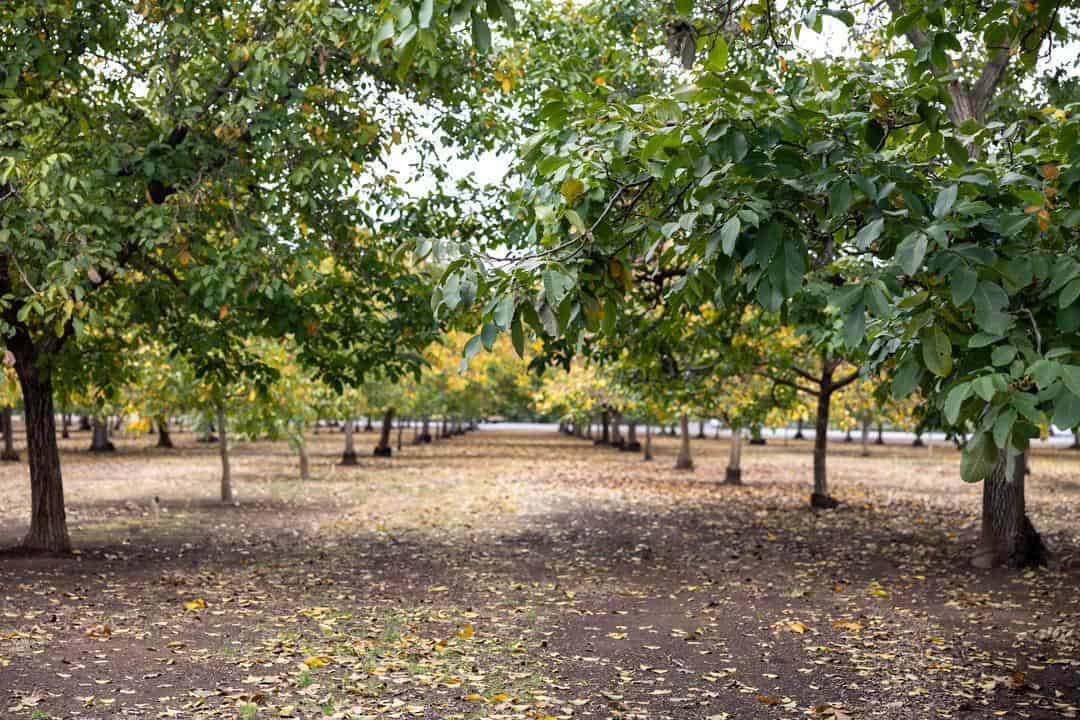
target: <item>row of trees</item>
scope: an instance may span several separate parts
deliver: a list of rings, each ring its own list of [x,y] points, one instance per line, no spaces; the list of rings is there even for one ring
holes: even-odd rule
[[[392,385],[423,367],[433,340],[453,326],[479,330],[464,343],[464,361],[478,363],[505,332],[519,355],[536,338],[536,368],[588,358],[641,402],[724,417],[731,426],[754,428],[799,397],[821,431],[833,421],[834,399],[859,382],[884,383],[897,404],[921,392],[924,425],[965,435],[963,479],[984,482],[984,562],[1018,564],[1040,561],[1044,550],[1023,509],[1024,457],[1029,442],[1049,428],[1080,425],[1080,288],[1078,128],[1075,79],[1045,71],[1050,52],[1075,38],[1075,10],[1058,2],[995,2],[977,11],[961,0],[891,0],[880,5],[744,0],[568,4],[466,0],[392,0],[346,11],[329,2],[108,2],[88,7],[46,0],[0,7],[0,333],[19,382],[27,423],[32,509],[28,549],[67,550],[54,400],[90,386],[109,397],[124,385],[130,354],[150,338],[197,379],[214,408],[305,375],[339,396],[372,380]],[[460,159],[514,148],[518,159],[500,184],[488,189],[450,173]],[[824,432],[816,432],[812,504],[829,508]],[[847,35],[846,51],[829,56],[813,50],[826,25]]]

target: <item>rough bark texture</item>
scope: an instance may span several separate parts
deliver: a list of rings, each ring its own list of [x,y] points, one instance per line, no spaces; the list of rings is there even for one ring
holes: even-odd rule
[[[1019,567],[1043,565],[1047,559],[1047,551],[1038,533],[1026,515],[1025,500],[1025,477],[1027,473],[1027,454],[1016,456],[1010,464],[1007,451],[999,451],[997,461],[991,475],[984,481],[982,504],[981,539],[979,548],[971,563],[975,566],[983,569],[998,566]]]
[[[610,418],[608,410],[604,410],[601,414],[601,436],[594,443],[598,445],[609,445],[611,440],[610,433]]]
[[[347,466],[356,465],[358,460],[355,448],[354,438],[355,422],[352,418],[344,420],[345,447],[340,464]]]
[[[39,357],[31,341],[21,335],[17,335],[9,346],[16,358],[16,369],[23,397],[31,487],[31,519],[30,528],[23,541],[23,547],[29,550],[63,553],[72,550],[67,528],[59,451],[57,444],[51,379],[46,371],[39,366]]]
[[[621,447],[625,451],[631,451],[636,452],[641,450],[641,443],[637,440],[636,421],[629,421],[627,425],[627,434],[625,444]]]
[[[111,452],[115,451],[115,446],[109,439],[108,429],[109,427],[107,421],[98,417],[94,417],[92,421],[92,433],[91,444],[89,450],[91,452]]]
[[[731,444],[729,454],[729,459],[725,474],[725,484],[742,485],[742,479],[741,461],[742,439],[742,432],[740,428],[732,427]]]
[[[395,408],[389,406],[385,411],[383,417],[379,444],[374,448],[373,455],[380,457],[388,457],[392,456],[392,448],[390,442],[390,435],[393,428],[393,421],[395,413]],[[444,433],[445,431],[445,419],[444,421]]]
[[[689,419],[687,414],[683,413],[680,417],[679,425],[680,427],[680,447],[675,466],[676,469],[690,470],[693,469],[693,461],[691,456],[690,443],[690,438]]]
[[[14,433],[12,415],[12,408],[9,406],[4,408],[0,416],[0,426],[2,426],[3,442],[4,447],[0,455],[0,461],[11,462],[18,462],[19,456],[15,449],[14,442]]]
[[[221,501],[224,503],[233,503],[233,496],[231,480],[231,471],[228,450],[228,439],[225,410],[223,406],[218,406],[217,411],[217,423],[219,435],[219,451],[222,469],[221,484]]]
[[[612,411],[612,445],[620,450],[624,448],[625,444],[625,441],[621,433],[621,421],[622,419],[620,411]]]
[[[157,443],[157,447],[162,448],[172,448],[174,447],[169,430],[168,420],[164,417],[160,417],[155,421],[158,436]]]

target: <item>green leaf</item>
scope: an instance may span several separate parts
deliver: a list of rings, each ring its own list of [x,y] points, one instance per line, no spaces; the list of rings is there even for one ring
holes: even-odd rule
[[[418,21],[419,27],[425,29],[429,27],[433,16],[434,6],[433,0],[422,0],[418,16]]]
[[[934,204],[933,215],[937,218],[943,218],[951,211],[956,201],[958,193],[958,186],[952,185],[940,191]]]
[[[927,250],[928,238],[926,234],[916,231],[905,237],[896,249],[896,259],[906,275],[913,275],[922,265]]]
[[[915,360],[913,354],[908,354],[899,367],[893,379],[891,387],[892,397],[896,400],[901,400],[909,396],[918,384],[922,372],[918,364]]]
[[[488,322],[483,325],[480,337],[484,348],[490,351],[494,345],[498,335],[498,329],[494,323]]]
[[[947,395],[944,406],[944,414],[947,421],[951,424],[955,424],[959,417],[960,410],[964,401],[971,395],[972,387],[970,382],[963,382],[953,388]]]
[[[989,433],[979,432],[972,437],[965,446],[962,453],[960,473],[963,481],[971,483],[982,481],[988,477],[993,470],[997,457],[996,449],[990,440]]]
[[[737,215],[728,219],[721,228],[721,237],[722,249],[725,255],[731,256],[734,252],[736,243],[741,229],[741,222]]]
[[[851,310],[846,317],[843,326],[843,341],[846,347],[851,348],[857,347],[864,340],[866,323],[865,310],[863,303],[859,301]]]
[[[855,237],[855,242],[858,248],[864,250],[870,246],[882,233],[884,226],[884,218],[879,218],[860,228]]]
[[[852,193],[850,184],[845,180],[833,184],[830,189],[828,198],[829,208],[829,216],[834,218],[844,215],[848,210],[852,203]]]
[[[491,44],[491,34],[490,29],[486,20],[480,13],[474,10],[472,14],[472,23],[471,28],[472,40],[475,47],[480,54],[485,54],[490,50]]]
[[[520,315],[516,316],[511,324],[511,336],[512,344],[517,354],[520,358],[524,358],[525,350],[525,345],[524,334]]]
[[[1055,399],[1053,407],[1053,424],[1060,428],[1074,429],[1080,426],[1080,397],[1068,391],[1064,391]]]
[[[1008,408],[1000,413],[995,420],[993,427],[993,437],[995,445],[1001,450],[1007,447],[1013,426],[1016,421],[1018,414],[1016,410],[1012,408]]]
[[[1015,347],[1011,346],[999,346],[993,350],[991,358],[993,366],[1003,366],[1008,364],[1016,357],[1017,351]]]
[[[1075,395],[1080,396],[1080,366],[1072,365],[1061,365],[1061,377],[1067,389]]]
[[[475,335],[466,344],[464,350],[464,356],[466,361],[468,361],[478,353],[482,347],[482,339],[480,335]]]
[[[937,327],[925,328],[920,334],[920,339],[922,347],[922,357],[927,368],[934,374],[940,377],[944,377],[950,374],[952,369],[952,359],[951,355],[952,347],[949,337],[943,330]]]
[[[1001,310],[1008,304],[1008,295],[998,284],[988,281],[980,281],[973,294],[976,322],[980,329],[988,334],[1003,335],[1007,331],[1011,322],[1011,317]]]
[[[543,272],[542,277],[546,301],[552,308],[556,308],[560,306],[569,289],[573,284],[572,278],[568,275],[557,269],[551,268]]]
[[[675,12],[687,18],[692,13],[693,7],[693,0],[675,0]]]
[[[1065,286],[1059,297],[1059,306],[1065,308],[1072,305],[1080,295],[1080,279],[1074,279]]]
[[[504,330],[509,328],[512,322],[514,315],[514,301],[512,296],[508,295],[502,298],[495,307],[494,314],[494,321],[497,326]]]
[[[978,280],[978,273],[965,265],[960,265],[949,276],[951,283],[951,291],[953,303],[958,306],[962,305],[968,301],[972,296],[975,290]]]
[[[716,72],[720,72],[724,70],[728,62],[729,50],[728,44],[722,34],[718,33],[715,37],[714,43],[705,62],[705,68],[710,71]]]

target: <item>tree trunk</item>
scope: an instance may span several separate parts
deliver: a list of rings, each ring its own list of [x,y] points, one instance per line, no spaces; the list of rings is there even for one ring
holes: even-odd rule
[[[811,496],[811,506],[815,508],[828,509],[835,508],[839,503],[828,494],[826,457],[831,399],[832,392],[831,383],[832,370],[826,362],[818,397],[815,428],[813,459],[813,492]]]
[[[157,447],[162,448],[173,448],[174,445],[171,439],[167,418],[163,416],[156,419],[155,423],[156,425],[158,438],[157,443]]]
[[[753,425],[750,429],[750,439],[749,443],[752,445],[766,445],[767,442],[762,433],[763,429],[761,425]]]
[[[641,444],[637,439],[637,434],[636,430],[637,422],[633,420],[627,422],[627,434],[626,441],[622,449],[626,451],[631,451],[636,452],[641,450]]]
[[[231,478],[231,471],[230,467],[226,418],[224,407],[220,404],[217,408],[217,422],[219,437],[219,451],[222,468],[221,485],[221,499],[222,503],[233,503],[233,496]]]
[[[875,444],[879,445],[883,445],[885,444],[883,436],[883,422],[879,420],[877,427],[877,436]]]
[[[805,436],[803,431],[804,425],[804,420],[798,417],[796,427],[796,432],[793,439],[804,440]]]
[[[645,426],[646,430],[646,436],[643,455],[643,461],[653,461],[651,438],[652,439],[651,422],[647,422]]]
[[[421,425],[421,432],[418,439],[418,443],[424,444],[432,442],[432,437],[430,433],[430,420],[429,416],[424,416]]]
[[[348,418],[344,422],[345,446],[340,465],[347,466],[357,465],[358,461],[355,449],[354,435],[355,433],[355,420]]]
[[[1073,443],[1069,447],[1069,449],[1080,449],[1080,432],[1078,432],[1076,428],[1072,430],[1073,438]]]
[[[406,421],[400,419],[397,425],[397,449],[399,453],[402,451],[403,441],[403,432]]]
[[[91,445],[89,449],[90,452],[111,452],[115,451],[115,446],[109,439],[109,428],[107,420],[99,417],[94,417],[92,421],[92,438]]]
[[[742,485],[741,472],[742,430],[733,426],[731,434],[731,443],[729,455],[729,459],[725,474],[725,484]]]
[[[378,457],[388,457],[392,456],[392,448],[390,442],[390,436],[393,426],[393,422],[395,411],[395,407],[388,407],[384,412],[379,443],[374,449],[373,454]],[[446,422],[444,418],[444,428]]]
[[[691,457],[689,419],[687,413],[682,413],[679,421],[681,441],[680,448],[675,465],[675,469],[692,470],[694,465]]]
[[[861,455],[864,457],[870,457],[869,441],[872,423],[872,419],[869,413],[865,413],[862,419],[861,432]]]
[[[704,420],[699,420],[698,432],[697,439],[706,439],[706,433],[705,429],[706,423]]]
[[[92,428],[91,423],[89,416],[81,413],[79,420],[79,431],[86,432],[91,431]]]
[[[852,443],[854,440],[852,435],[852,431],[849,427],[845,432],[844,443]]]
[[[374,428],[372,422],[370,415],[365,416],[365,423],[364,432],[372,432]]]
[[[601,436],[594,443],[598,445],[609,445],[611,440],[610,433],[610,418],[608,410],[604,410],[601,414]]]
[[[612,445],[621,450],[625,446],[625,442],[621,434],[621,414],[617,409],[612,412]]]
[[[984,481],[980,546],[972,562],[975,567],[986,568],[1001,566],[1018,567],[1046,564],[1047,551],[1038,533],[1026,515],[1025,502],[1025,476],[1027,472],[1027,454],[1022,454],[1014,457],[1010,464],[1007,451],[1001,450],[991,475]]]
[[[586,425],[585,430],[585,439],[591,440],[593,436],[593,419],[594,418],[590,417]]]
[[[71,543],[67,528],[59,451],[57,443],[51,379],[46,371],[38,365],[39,359],[37,350],[29,339],[17,336],[8,343],[17,360],[15,365],[24,401],[24,412],[31,487],[31,518],[29,530],[23,541],[23,547],[32,550],[62,553],[71,551]]]
[[[61,439],[70,439],[71,413],[61,413]]]
[[[310,461],[305,438],[304,438],[302,431],[298,440],[297,448],[298,452],[300,477],[301,481],[306,481],[310,480]]]
[[[12,415],[12,407],[6,406],[0,414],[0,425],[2,429],[4,447],[2,452],[0,452],[0,461],[11,462],[18,462],[19,456],[15,449],[14,442],[14,435]]]
[[[122,430],[123,426],[123,415],[118,414],[115,418],[112,428],[114,432],[118,432]]]
[[[912,447],[923,447],[925,444],[922,438],[923,431],[917,429],[915,433],[915,437],[912,443]]]

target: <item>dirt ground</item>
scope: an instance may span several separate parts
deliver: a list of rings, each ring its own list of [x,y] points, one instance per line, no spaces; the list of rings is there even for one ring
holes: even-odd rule
[[[115,455],[89,456],[87,432],[64,442],[65,491],[76,555],[66,559],[0,555],[0,717],[5,718],[622,718],[731,720],[817,718],[1075,718],[1080,699],[1080,452],[1056,449],[1035,455],[1029,486],[1029,512],[1056,557],[1051,568],[1022,572],[974,572],[967,563],[976,539],[980,488],[958,480],[958,454],[951,448],[872,447],[872,458],[859,457],[857,445],[836,444],[829,458],[833,494],[845,502],[837,511],[809,510],[810,446],[794,441],[746,449],[743,488],[722,486],[726,440],[694,441],[696,471],[674,471],[675,440],[657,438],[656,462],[554,434],[485,431],[340,468],[341,434],[326,430],[312,438],[313,480],[302,484],[288,446],[263,442],[235,447],[236,507],[218,504],[218,449],[178,434],[176,450],[154,450],[152,437],[120,438]],[[26,465],[0,465],[0,547],[15,545],[25,531],[29,493]]]

